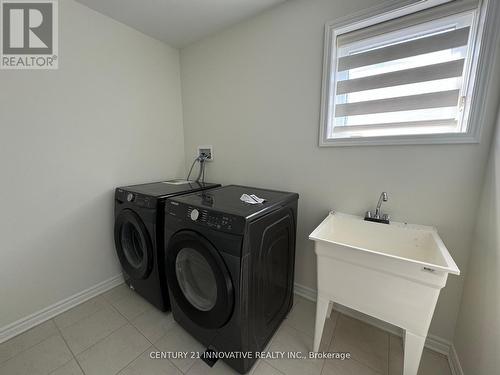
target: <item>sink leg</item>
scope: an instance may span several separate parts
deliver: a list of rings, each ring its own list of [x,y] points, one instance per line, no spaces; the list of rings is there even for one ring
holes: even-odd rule
[[[406,330],[405,336],[404,349],[404,370],[403,375],[417,375],[418,370],[423,349],[426,338],[419,335],[414,334]]]
[[[313,350],[318,353],[323,331],[323,330],[327,315],[329,306],[329,300],[319,295],[318,295],[317,299],[316,314],[315,328],[314,341],[314,346]]]

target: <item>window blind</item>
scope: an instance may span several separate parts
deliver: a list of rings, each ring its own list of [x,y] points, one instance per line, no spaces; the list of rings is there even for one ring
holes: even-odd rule
[[[473,18],[472,13],[466,11],[477,6],[477,1],[457,1],[448,6],[439,7],[339,35],[335,40],[336,48],[335,95],[333,105],[334,120],[333,133],[345,133],[348,128],[355,127],[358,132],[371,126],[375,129],[424,126],[428,129],[433,126],[457,128],[461,109],[465,101],[464,86],[467,62],[470,55],[469,43]]]

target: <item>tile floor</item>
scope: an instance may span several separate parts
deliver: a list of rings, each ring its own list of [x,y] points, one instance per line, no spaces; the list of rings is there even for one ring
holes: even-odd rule
[[[121,285],[70,310],[0,345],[0,375],[116,375],[154,375],[237,374],[220,360],[212,369],[200,360],[182,359],[149,359],[150,351],[203,351],[203,347],[175,323],[170,313],[161,313],[125,286]],[[402,371],[403,346],[400,338],[334,311],[331,318],[327,321],[321,346],[322,350],[351,352],[352,360],[298,360],[286,359],[258,361],[249,373],[253,375],[305,375],[309,374],[340,375],[400,375]],[[268,345],[268,351],[295,351],[308,352],[312,348],[315,304],[296,296],[294,308]],[[425,349],[418,375],[451,375],[446,358]]]

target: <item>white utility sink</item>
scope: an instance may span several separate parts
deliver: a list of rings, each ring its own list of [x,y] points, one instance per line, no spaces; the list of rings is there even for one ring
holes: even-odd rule
[[[405,330],[405,344],[404,375],[416,375],[428,330],[441,289],[445,286],[449,273],[458,275],[460,271],[434,227],[415,225],[393,222],[389,224],[384,224],[365,221],[360,217],[333,212],[311,233],[309,238],[315,241],[315,251],[317,255],[317,263],[318,291],[314,345],[314,350],[318,351],[325,320],[330,314],[333,302],[340,304],[400,327]]]

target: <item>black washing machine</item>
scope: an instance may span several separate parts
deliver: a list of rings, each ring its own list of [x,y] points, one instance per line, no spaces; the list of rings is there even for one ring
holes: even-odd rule
[[[256,361],[255,353],[262,351],[291,308],[293,301],[294,269],[298,194],[231,185],[167,200],[165,214],[166,274],[174,319],[200,342],[215,352],[251,352],[253,358],[223,358],[228,364],[241,373],[247,372]],[[263,203],[254,205],[242,202],[240,198],[245,192],[267,200]]]
[[[129,286],[155,306],[164,311],[170,308],[168,293],[164,271],[164,216],[165,200],[170,197],[217,187],[221,185],[206,183],[190,182],[178,180],[152,183],[116,188],[115,193],[115,219],[114,232],[115,246],[122,268],[125,281]]]

